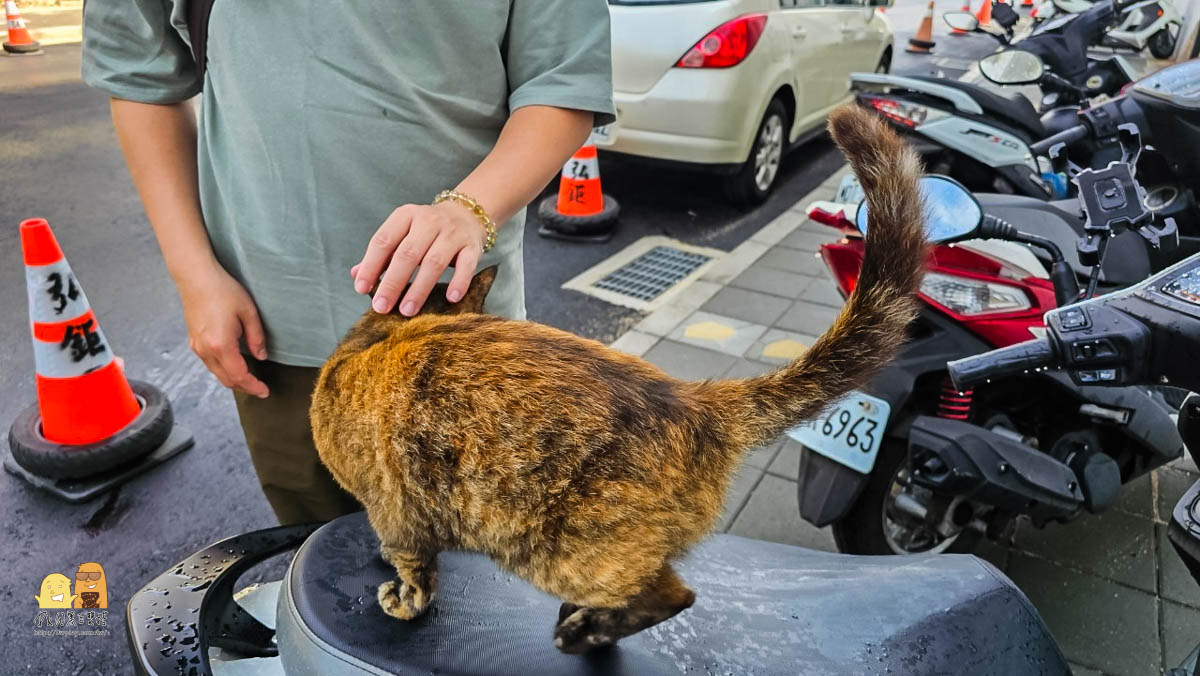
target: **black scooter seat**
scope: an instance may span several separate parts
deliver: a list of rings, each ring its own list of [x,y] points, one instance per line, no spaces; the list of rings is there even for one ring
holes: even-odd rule
[[[1048,135],[1037,111],[1027,98],[1019,94],[1009,97],[997,94],[979,85],[952,79],[913,75],[912,78],[950,87],[966,93],[981,106],[986,116],[991,116],[1017,129],[1029,144]]]
[[[530,676],[537,674],[919,674],[1068,674],[1067,664],[1028,599],[996,568],[972,556],[854,557],[723,535],[709,539],[676,567],[697,593],[696,605],[669,621],[585,656],[562,655],[551,643],[560,603],[476,553],[446,552],[439,556],[439,587],[431,609],[417,621],[399,621],[383,614],[376,601],[376,587],[395,574],[380,558],[377,540],[362,513],[335,520],[314,533],[299,550],[283,583],[278,610],[278,646],[288,674],[476,674]]]

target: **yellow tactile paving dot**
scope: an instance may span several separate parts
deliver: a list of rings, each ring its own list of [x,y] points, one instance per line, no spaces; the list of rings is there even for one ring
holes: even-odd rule
[[[763,356],[770,358],[791,360],[799,357],[808,349],[806,345],[798,341],[790,339],[782,339],[767,344],[763,350]]]
[[[728,339],[736,334],[736,329],[730,326],[714,321],[709,320],[696,323],[686,327],[684,334],[687,338],[706,340],[720,341]]]

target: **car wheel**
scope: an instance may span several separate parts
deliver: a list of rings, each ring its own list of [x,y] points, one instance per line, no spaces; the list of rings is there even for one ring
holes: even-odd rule
[[[1150,38],[1148,45],[1150,53],[1157,59],[1168,59],[1174,54],[1177,41],[1177,36],[1172,34],[1171,27],[1167,26]]]
[[[907,448],[903,442],[891,439],[882,444],[873,470],[857,501],[843,518],[833,523],[831,529],[838,550],[843,553],[862,555],[902,555],[928,553],[969,553],[981,538],[978,531],[964,529],[951,537],[942,537],[933,529],[919,525],[899,514],[894,507],[896,496],[905,489],[907,473]]]
[[[736,204],[746,206],[760,204],[766,199],[775,185],[787,140],[788,114],[780,99],[773,99],[768,106],[758,130],[747,161],[736,172],[724,178],[724,188],[729,199]]]
[[[884,52],[875,70],[876,73],[882,74],[886,74],[890,73],[892,58],[892,51],[889,46]]]

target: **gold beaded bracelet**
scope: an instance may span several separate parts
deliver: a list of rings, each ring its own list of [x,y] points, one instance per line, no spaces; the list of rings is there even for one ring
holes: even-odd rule
[[[483,252],[488,252],[496,243],[497,235],[495,223],[480,204],[472,198],[455,190],[444,190],[435,197],[432,204],[436,205],[451,199],[469,208],[480,221],[486,231]]]

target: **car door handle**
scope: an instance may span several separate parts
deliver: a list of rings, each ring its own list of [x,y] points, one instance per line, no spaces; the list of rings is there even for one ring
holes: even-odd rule
[[[805,38],[807,34],[805,27],[801,26],[795,26],[792,31],[793,38],[801,39]]]

